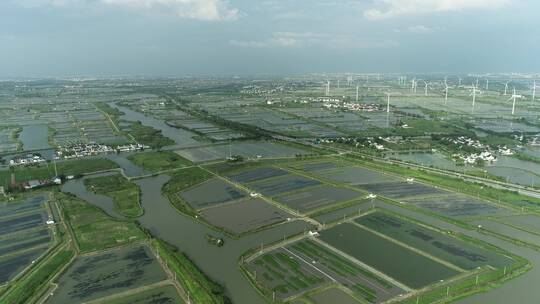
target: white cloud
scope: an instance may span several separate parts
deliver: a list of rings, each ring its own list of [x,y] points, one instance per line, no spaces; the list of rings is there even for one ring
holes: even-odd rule
[[[364,11],[364,16],[371,20],[377,20],[412,14],[421,14],[439,12],[446,12],[459,11],[471,9],[481,10],[496,9],[508,4],[511,0],[377,0],[382,8],[375,8]]]
[[[379,48],[392,47],[398,44],[394,41],[387,40],[381,41],[370,41],[364,40],[348,35],[340,35],[320,33],[304,32],[275,32],[270,38],[259,40],[231,40],[229,41],[231,45],[240,47],[261,48],[284,48],[307,47],[321,47],[337,49],[366,48]]]
[[[239,13],[238,9],[230,7],[228,0],[19,0],[22,5],[32,7],[55,6],[66,6],[84,3],[89,4],[100,4],[122,8],[143,9],[161,9],[172,13],[182,18],[186,18],[207,21],[216,21],[235,20],[239,18]]]
[[[238,19],[239,13],[237,9],[229,7],[229,3],[225,0],[100,0],[101,2],[112,5],[139,8],[160,8],[169,9],[180,17],[193,19],[210,21],[233,20]]]
[[[443,30],[443,28],[437,27],[430,27],[423,25],[417,25],[413,26],[410,26],[404,29],[395,29],[394,31],[398,33],[403,33],[422,34],[429,34],[433,33],[437,31]]]

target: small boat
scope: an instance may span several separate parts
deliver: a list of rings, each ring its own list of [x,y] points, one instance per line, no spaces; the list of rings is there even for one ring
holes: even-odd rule
[[[209,243],[217,246],[220,247],[224,245],[224,240],[221,238],[208,234],[206,234],[205,237]]]

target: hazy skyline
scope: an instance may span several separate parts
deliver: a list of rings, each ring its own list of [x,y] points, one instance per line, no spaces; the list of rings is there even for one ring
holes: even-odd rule
[[[150,75],[223,74],[277,74],[321,72],[535,72],[540,70],[538,55],[540,29],[536,12],[540,10],[540,3],[530,0],[376,0],[369,1],[305,0],[288,1],[206,0],[7,0],[0,3],[0,77],[31,77],[77,75]]]

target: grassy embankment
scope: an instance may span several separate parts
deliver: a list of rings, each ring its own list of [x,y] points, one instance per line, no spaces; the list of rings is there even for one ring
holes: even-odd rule
[[[211,280],[202,272],[197,267],[187,256],[172,246],[158,239],[153,239],[151,243],[158,253],[159,257],[165,261],[168,268],[175,273],[177,279],[186,292],[188,292],[191,300],[195,303],[215,304],[224,303],[230,303],[230,301],[224,294],[224,288]]]
[[[129,156],[128,159],[137,165],[145,169],[153,172],[157,172],[172,169],[181,168],[187,166],[192,165],[192,162],[186,159],[171,151],[159,151],[155,152],[147,152],[134,154]]]
[[[138,217],[142,215],[144,211],[140,203],[140,191],[139,187],[119,174],[109,175],[85,179],[84,182],[85,186],[91,191],[95,193],[107,196],[113,199],[116,209],[123,215],[127,217]]]
[[[72,230],[78,246],[81,252],[89,252],[113,247],[146,239],[145,235],[134,222],[118,220],[111,218],[100,209],[76,197],[62,193],[57,193],[56,196],[62,208],[63,215]]]
[[[173,206],[183,213],[194,216],[197,215],[195,210],[179,196],[179,192],[211,178],[212,174],[198,167],[185,168],[187,169],[177,171],[172,174],[170,179],[164,186],[162,190],[164,194],[168,197]]]
[[[0,170],[0,184],[7,188],[11,183],[11,174],[13,173],[15,178],[15,182],[19,183],[31,180],[49,179],[55,177],[55,171],[53,163],[48,163],[37,166],[13,167],[8,170]],[[72,175],[76,176],[81,174],[113,169],[118,167],[118,165],[110,160],[97,158],[93,158],[91,159],[80,159],[60,161],[56,164],[58,175]]]

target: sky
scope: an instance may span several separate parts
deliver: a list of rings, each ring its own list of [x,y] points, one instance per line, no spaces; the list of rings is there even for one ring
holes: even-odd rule
[[[294,74],[329,72],[369,73],[374,72],[418,73],[427,72],[461,73],[508,72],[540,72],[540,1],[528,0],[0,0],[0,77],[93,76],[148,76]]]

